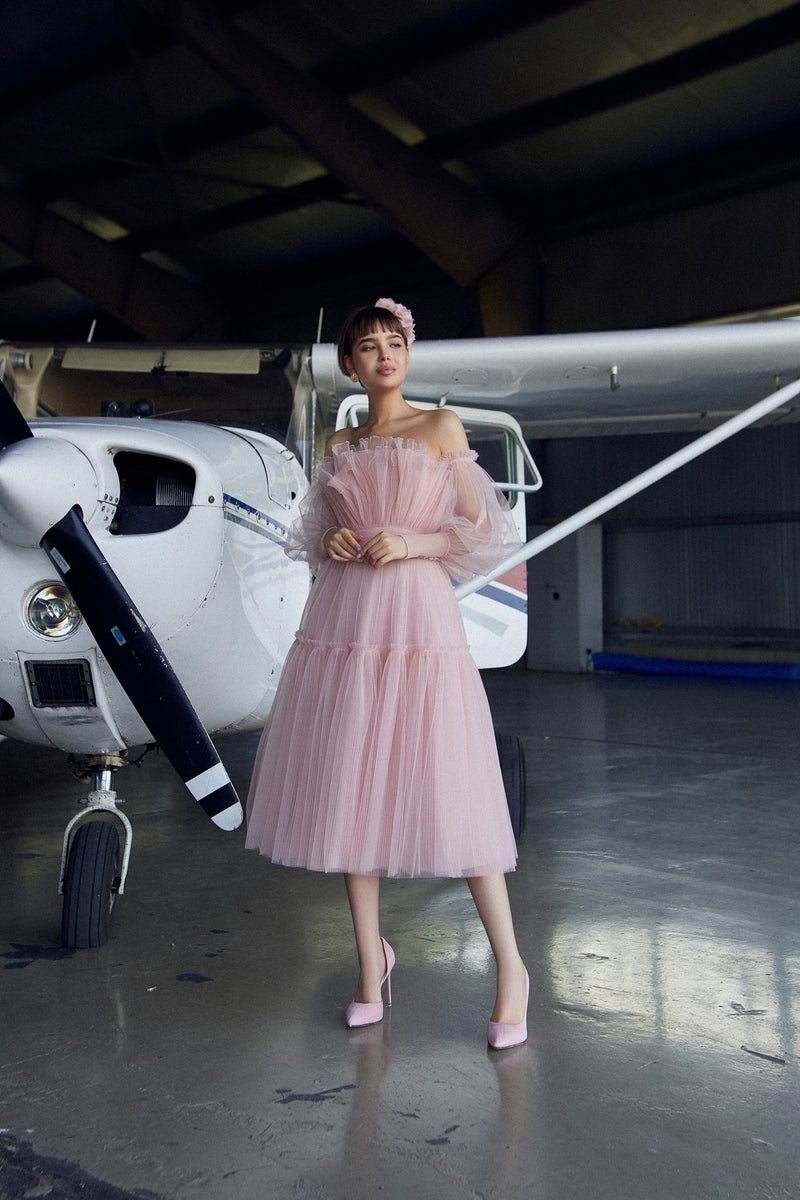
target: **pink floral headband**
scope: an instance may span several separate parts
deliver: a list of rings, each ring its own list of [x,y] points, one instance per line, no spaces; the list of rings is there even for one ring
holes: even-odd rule
[[[408,346],[409,346],[415,341],[415,324],[411,311],[405,306],[389,298],[382,298],[375,301],[375,307],[383,308],[395,315],[399,321],[403,329]]]

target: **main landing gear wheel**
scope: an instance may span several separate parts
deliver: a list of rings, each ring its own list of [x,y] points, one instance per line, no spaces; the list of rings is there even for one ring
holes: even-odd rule
[[[525,753],[520,738],[516,735],[495,731],[496,742],[512,826],[515,837],[519,837],[525,829],[527,816],[526,771]]]
[[[116,825],[108,821],[90,821],[78,827],[70,847],[63,883],[62,940],[64,947],[83,949],[102,945],[109,939],[113,907],[119,885],[119,837]]]

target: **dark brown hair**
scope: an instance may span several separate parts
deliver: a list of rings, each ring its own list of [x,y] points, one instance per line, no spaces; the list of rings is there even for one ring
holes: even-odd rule
[[[340,368],[344,374],[349,374],[345,366],[344,359],[352,354],[352,348],[360,339],[377,330],[399,334],[408,347],[408,341],[399,317],[385,308],[373,306],[366,306],[355,311],[346,320],[340,332],[338,343],[338,360]]]

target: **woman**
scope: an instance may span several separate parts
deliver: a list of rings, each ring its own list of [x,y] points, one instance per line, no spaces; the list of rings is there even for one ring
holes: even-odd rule
[[[345,1019],[350,1028],[382,1020],[382,985],[386,981],[389,1004],[394,953],[379,931],[380,875],[466,877],[497,962],[497,994],[487,1034],[490,1046],[504,1048],[527,1040],[528,977],[517,948],[503,873],[514,868],[516,852],[485,693],[469,649],[449,577],[465,579],[488,570],[519,545],[509,513],[501,507],[491,480],[477,465],[458,416],[448,409],[418,410],[401,395],[415,332],[410,312],[386,298],[351,315],[339,340],[340,368],[366,390],[370,408],[363,426],[334,433],[286,552],[308,560],[317,574],[259,746],[248,802],[247,845],[283,864],[344,873],[361,974]]]

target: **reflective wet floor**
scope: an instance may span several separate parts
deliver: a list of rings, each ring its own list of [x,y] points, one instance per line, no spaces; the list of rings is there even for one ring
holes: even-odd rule
[[[222,834],[196,809],[163,759],[152,755],[116,777],[135,834],[130,872],[107,945],[83,952],[60,949],[60,838],[82,788],[67,773],[60,753],[1,743],[0,1012],[0,1196],[207,1197],[218,1200],[403,1198],[577,1200],[768,1200],[799,1195],[800,1163],[797,1025],[800,1015],[799,684],[632,676],[543,674],[517,669],[485,675],[497,727],[522,737],[529,771],[528,822],[509,891],[532,984],[528,1045],[497,1054],[484,1043],[494,986],[490,952],[463,882],[387,881],[383,889],[383,929],[397,953],[392,1008],[381,1025],[349,1033],[342,1024],[357,972],[342,880],[273,866],[243,848],[243,833]],[[257,738],[243,735],[218,744],[237,787],[244,793]]]

